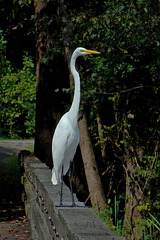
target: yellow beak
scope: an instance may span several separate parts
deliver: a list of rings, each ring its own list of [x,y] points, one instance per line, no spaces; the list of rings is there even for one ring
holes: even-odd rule
[[[85,52],[89,54],[100,54],[100,52],[91,50],[83,49],[80,51]]]

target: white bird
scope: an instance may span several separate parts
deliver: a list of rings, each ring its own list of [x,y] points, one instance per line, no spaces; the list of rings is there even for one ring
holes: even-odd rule
[[[70,185],[72,196],[72,206],[76,206],[74,200],[71,179],[71,164],[73,160],[79,141],[78,117],[79,112],[80,98],[80,77],[75,67],[77,57],[89,54],[99,54],[99,52],[85,49],[86,48],[78,47],[73,53],[71,58],[70,67],[72,75],[73,75],[75,88],[74,93],[73,101],[69,111],[64,114],[60,120],[55,130],[52,142],[52,150],[53,164],[54,166],[52,170],[52,176],[51,180],[54,185],[61,183],[60,202],[60,206],[63,206],[62,201],[63,178],[63,177],[68,171],[70,169],[69,173]]]

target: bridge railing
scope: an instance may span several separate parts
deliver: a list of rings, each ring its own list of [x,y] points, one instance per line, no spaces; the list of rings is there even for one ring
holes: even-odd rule
[[[40,162],[38,159],[31,155],[26,151],[21,151],[19,155],[19,161],[21,166],[22,172],[22,177],[21,177],[25,192],[23,197],[25,204],[25,209],[29,222],[32,234],[34,240],[76,240],[124,240],[124,238],[116,235],[111,231],[107,229],[106,225],[101,221],[91,208],[86,207],[83,203],[79,202],[75,195],[75,198],[77,207],[70,207],[71,203],[71,194],[69,189],[64,183],[63,194],[63,203],[68,207],[58,207],[59,201],[59,193],[60,187],[59,185],[55,186],[51,183],[51,170],[47,167],[45,163]]]

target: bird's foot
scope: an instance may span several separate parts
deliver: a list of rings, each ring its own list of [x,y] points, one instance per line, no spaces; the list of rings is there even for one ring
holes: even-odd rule
[[[74,203],[76,202],[72,202],[72,206],[71,204],[72,207],[76,207],[78,206]]]
[[[58,207],[78,207],[78,204],[77,206],[75,202],[72,202],[72,204],[64,204],[61,202],[57,205],[55,206]]]
[[[56,207],[64,207],[64,203],[63,205],[62,201],[60,201],[59,204],[56,204]]]

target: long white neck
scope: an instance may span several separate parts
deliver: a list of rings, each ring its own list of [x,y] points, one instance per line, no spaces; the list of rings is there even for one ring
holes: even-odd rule
[[[74,85],[75,85],[73,101],[71,107],[69,111],[69,114],[71,117],[72,124],[77,124],[79,110],[80,100],[80,78],[79,74],[76,70],[75,66],[76,62],[76,58],[78,58],[74,56],[74,53],[71,59],[70,68],[71,66],[71,72],[73,76],[74,80]]]

